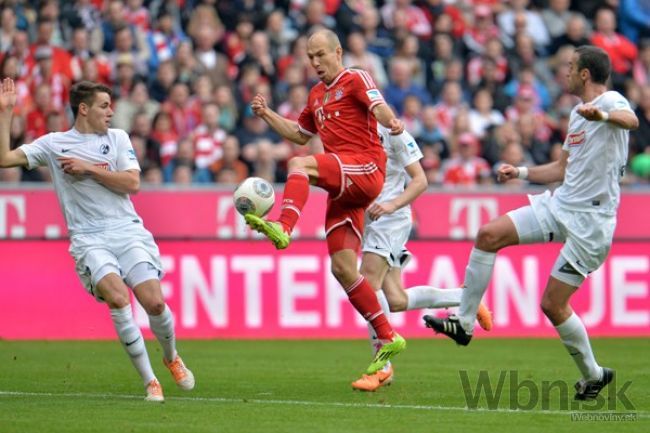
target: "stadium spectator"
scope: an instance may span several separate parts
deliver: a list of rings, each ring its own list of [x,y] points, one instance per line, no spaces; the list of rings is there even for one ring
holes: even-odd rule
[[[408,60],[397,58],[391,63],[390,72],[391,83],[384,89],[384,95],[387,103],[395,109],[398,115],[402,115],[404,99],[409,95],[414,95],[419,98],[423,105],[431,104],[431,97],[425,88],[413,82],[412,78],[413,70],[413,66]]]
[[[201,117],[202,121],[190,134],[194,148],[194,181],[198,183],[209,183],[213,181],[212,173],[209,167],[223,156],[223,151],[222,147],[228,133],[219,127],[219,108],[217,104],[213,102],[206,102],[201,108]]]
[[[458,139],[456,155],[444,162],[441,169],[442,183],[447,186],[475,186],[479,184],[488,184],[492,182],[490,165],[484,159],[479,156],[480,150],[480,142],[470,133],[463,133]]]
[[[0,52],[5,53],[10,50],[13,42],[14,35],[17,30],[16,23],[17,25],[17,20],[15,12],[13,8],[8,6],[3,6],[0,12]]]
[[[388,83],[388,79],[384,65],[381,58],[376,54],[368,50],[363,34],[358,31],[352,31],[347,38],[347,49],[343,57],[344,66],[349,67],[358,67],[368,72],[374,80],[380,89],[385,88]]]
[[[550,36],[552,40],[565,34],[567,30],[567,24],[574,14],[569,10],[570,0],[550,0],[547,8],[543,9],[541,13],[541,16]]]
[[[641,0],[620,0],[618,11],[618,19],[621,34],[635,44],[640,40],[644,38],[650,38],[650,5],[647,1]]]
[[[483,138],[488,128],[500,125],[505,121],[504,116],[497,110],[493,108],[493,101],[491,93],[486,89],[479,89],[475,94],[473,100],[473,108],[471,108],[469,113],[470,131],[481,140]]]
[[[239,142],[236,137],[232,135],[228,135],[225,139],[222,145],[222,156],[210,166],[214,178],[217,183],[223,183],[223,176],[227,176],[227,179],[237,184],[241,183],[243,180],[249,176],[249,168],[241,159]],[[233,171],[227,175],[223,175],[223,171]]]
[[[137,113],[144,112],[151,123],[155,115],[159,110],[160,104],[149,97],[148,91],[145,81],[139,80],[132,83],[132,87],[129,92],[129,96],[121,98],[115,103],[115,108],[112,123],[115,128],[122,129],[131,133],[132,124]]]
[[[602,48],[610,56],[612,65],[612,82],[614,86],[620,88],[625,75],[631,70],[633,62],[638,54],[637,47],[627,38],[616,31],[616,17],[612,9],[602,8],[597,11],[595,18],[595,29],[591,37],[591,43],[596,46]]]
[[[566,32],[554,38],[548,52],[552,54],[556,53],[559,49],[565,46],[570,46],[576,48],[582,45],[588,45],[590,42],[589,35],[589,31],[585,17],[579,14],[573,13],[567,22],[566,27]]]

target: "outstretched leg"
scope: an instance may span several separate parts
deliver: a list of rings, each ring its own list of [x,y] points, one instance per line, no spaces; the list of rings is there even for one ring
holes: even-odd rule
[[[575,385],[576,390],[575,399],[580,400],[593,399],[613,379],[614,371],[608,368],[599,366],[595,359],[586,329],[582,321],[572,309],[569,303],[570,298],[584,278],[576,271],[568,273],[573,268],[560,256],[558,260],[563,265],[559,266],[557,261],[553,273],[557,275],[557,270],[561,268],[566,275],[562,277],[568,282],[561,281],[553,276],[550,277],[541,301],[541,307],[544,313],[554,325],[564,345],[583,376]]]

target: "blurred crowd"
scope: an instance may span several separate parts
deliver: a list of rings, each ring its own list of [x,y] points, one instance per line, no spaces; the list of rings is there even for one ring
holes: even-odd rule
[[[306,57],[307,36],[312,28],[327,27],[337,31],[344,48],[344,65],[366,68],[421,147],[424,155],[422,163],[431,185],[470,185],[493,183],[499,164],[527,165],[542,164],[559,158],[570,112],[578,100],[567,92],[568,64],[575,46],[592,43],[608,51],[613,63],[612,87],[629,99],[642,124],[630,137],[630,166],[624,182],[638,186],[650,182],[650,1],[644,0],[237,0],[9,0],[0,2],[0,75],[16,80],[19,98],[10,135],[13,148],[49,132],[65,130],[72,125],[67,93],[72,84],[82,79],[103,82],[113,88],[113,126],[128,131],[141,164],[143,181],[152,184],[235,184],[251,174],[282,183],[286,178],[286,163],[289,157],[322,151],[317,137],[304,147],[283,140],[250,111],[249,100],[260,92],[281,115],[296,120],[305,104],[309,89],[318,80]],[[49,181],[48,170],[35,171],[0,169],[0,181]]]

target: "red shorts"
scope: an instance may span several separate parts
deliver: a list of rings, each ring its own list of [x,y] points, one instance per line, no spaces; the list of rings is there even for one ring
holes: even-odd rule
[[[312,155],[317,159],[319,176],[316,185],[324,189],[329,193],[328,197],[325,227],[327,236],[329,253],[331,254],[342,249],[346,249],[353,245],[352,249],[359,250],[363,234],[365,209],[372,203],[382,190],[384,179],[384,172],[380,170],[377,163],[361,156],[341,155],[330,153]],[[347,225],[352,230],[358,241],[351,244],[349,237],[338,233],[334,236],[330,236],[338,228]]]

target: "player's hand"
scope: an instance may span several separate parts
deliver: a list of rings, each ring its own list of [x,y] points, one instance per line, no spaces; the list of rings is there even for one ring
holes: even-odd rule
[[[268,107],[264,96],[259,93],[252,98],[250,105],[252,110],[255,115],[261,117],[265,114]]]
[[[402,133],[405,129],[405,125],[404,124],[401,120],[397,118],[393,118],[390,122],[390,134],[393,135],[398,135]]]
[[[17,97],[16,94],[14,82],[11,78],[5,78],[0,85],[0,113],[11,113],[15,105]]]
[[[94,166],[88,162],[73,158],[59,157],[57,159],[61,165],[61,167],[65,173],[75,176],[82,176],[86,175],[91,174],[92,170]]]
[[[604,113],[600,109],[589,103],[580,105],[577,109],[577,113],[586,119],[590,121],[600,121],[604,120]]]
[[[394,213],[397,209],[393,203],[389,202],[385,202],[381,203],[373,203],[367,210],[369,218],[373,221],[378,219],[381,215],[388,215]]]
[[[518,178],[519,173],[519,169],[509,164],[503,164],[498,168],[497,173],[497,182],[505,182],[509,180]]]

